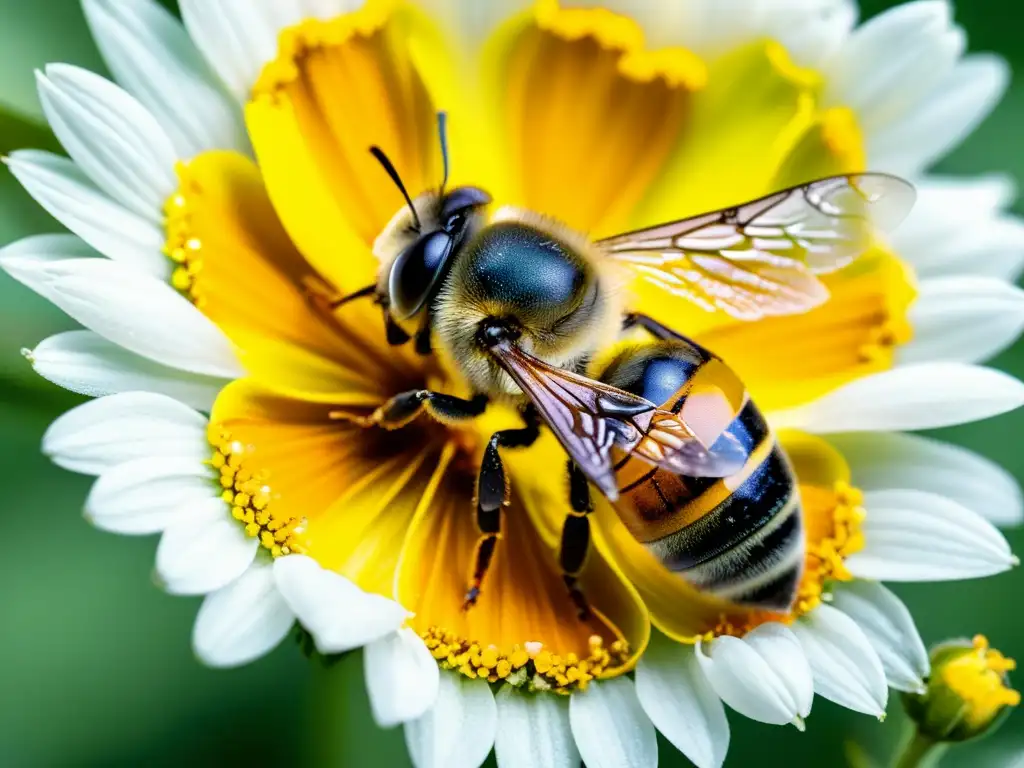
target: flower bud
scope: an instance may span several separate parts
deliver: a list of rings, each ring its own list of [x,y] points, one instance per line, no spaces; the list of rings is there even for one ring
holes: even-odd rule
[[[935,646],[930,653],[931,673],[924,694],[908,693],[902,696],[905,709],[915,723],[921,735],[936,742],[959,742],[985,734],[997,727],[1008,708],[1020,703],[1021,694],[1008,686],[1007,672],[1015,668],[1015,662],[990,647],[987,638],[978,634],[972,641],[956,640]]]

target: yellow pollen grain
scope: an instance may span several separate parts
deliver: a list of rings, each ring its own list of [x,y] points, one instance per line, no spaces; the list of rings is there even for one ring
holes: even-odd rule
[[[964,717],[971,726],[979,726],[988,722],[1004,707],[1020,705],[1021,693],[1009,688],[1005,679],[1006,673],[1016,668],[1016,662],[990,647],[986,637],[979,635],[973,638],[974,652],[965,654],[944,665],[941,673],[945,684],[963,700],[965,705]]]
[[[254,472],[243,463],[244,445],[234,440],[228,431],[211,423],[208,432],[208,439],[214,450],[210,460],[211,466],[220,470],[219,483],[224,489],[220,496],[231,508],[231,516],[243,524],[246,535],[258,539],[260,545],[274,557],[303,551],[296,537],[301,533],[303,521],[297,518],[281,519],[275,518],[269,509],[270,493],[266,472]]]
[[[600,676],[607,670],[622,666],[630,656],[627,643],[618,640],[606,647],[602,638],[595,635],[589,639],[589,655],[584,659],[573,653],[562,655],[552,652],[539,643],[533,642],[516,645],[508,651],[492,646],[483,647],[437,626],[420,634],[430,652],[442,668],[456,671],[471,679],[484,678],[493,683],[501,680],[536,691],[550,691],[564,695],[576,689],[584,689],[590,681]]]
[[[171,285],[198,306],[202,306],[203,300],[197,285],[197,280],[202,270],[202,260],[203,244],[201,239],[195,236],[192,218],[192,210],[188,193],[196,188],[197,182],[190,176],[186,163],[177,163],[176,172],[179,179],[179,189],[169,197],[164,206],[166,237],[163,250],[174,266],[170,279]]]

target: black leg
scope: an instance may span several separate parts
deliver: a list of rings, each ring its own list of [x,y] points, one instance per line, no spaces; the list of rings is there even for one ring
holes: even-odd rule
[[[406,343],[410,340],[410,335],[397,324],[390,315],[388,310],[385,306],[384,311],[384,318],[386,333],[386,338],[389,345],[394,346],[400,346]]]
[[[571,511],[566,518],[563,526],[559,558],[565,584],[577,609],[579,620],[586,620],[590,614],[589,606],[584,595],[577,585],[579,575],[585,563],[590,541],[590,526],[589,515],[593,508],[591,501],[589,483],[586,477],[576,464],[570,460],[568,468]]]
[[[657,339],[666,340],[681,340],[689,342],[684,336],[670,329],[647,315],[636,313],[627,313],[623,318],[623,329],[629,329],[637,326],[641,327]]]
[[[427,356],[432,353],[431,336],[431,329],[428,321],[417,333],[415,337],[415,349],[417,353],[422,356]]]
[[[423,408],[436,419],[444,424],[473,418],[480,415],[486,410],[489,398],[485,395],[476,395],[470,400],[428,390],[411,390],[399,394],[391,398],[367,417],[358,418],[346,417],[364,426],[378,425],[386,429],[396,429],[406,425],[418,416]]]
[[[540,432],[540,421],[532,406],[527,406],[523,413],[526,424],[523,428],[496,432],[488,442],[481,465],[478,478],[476,520],[480,535],[476,548],[473,567],[462,609],[467,610],[476,604],[481,592],[481,586],[489,568],[501,533],[501,510],[509,502],[509,488],[499,449],[527,447],[535,442]]]

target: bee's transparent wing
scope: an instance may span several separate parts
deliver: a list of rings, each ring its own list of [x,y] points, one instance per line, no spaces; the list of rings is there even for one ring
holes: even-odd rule
[[[601,240],[596,244],[611,257],[629,265],[646,280],[709,311],[721,310],[741,320],[804,312],[826,301],[829,292],[816,276],[842,268],[870,247],[873,231],[888,231],[900,223],[914,204],[915,189],[904,180],[884,174],[866,173],[829,177],[760,198],[746,204]]]
[[[729,435],[717,442],[713,453],[697,439],[677,414],[662,410],[648,400],[595,380],[554,367],[524,352],[513,344],[504,344],[490,350],[497,361],[521,387],[570,456],[587,476],[611,501],[619,497],[610,450],[615,446],[652,464],[689,476],[725,477],[737,472],[747,460],[746,449]]]

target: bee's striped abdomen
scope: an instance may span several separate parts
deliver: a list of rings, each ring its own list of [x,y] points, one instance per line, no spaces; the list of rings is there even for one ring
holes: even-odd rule
[[[620,517],[637,539],[646,545],[664,565],[698,587],[732,601],[775,610],[787,610],[793,601],[802,572],[804,549],[799,490],[788,461],[756,405],[747,398],[725,430],[747,448],[748,460],[740,472],[723,479],[683,476],[655,468],[638,458],[622,457],[616,467],[620,497],[615,505]],[[678,367],[679,385],[670,397],[658,401],[665,410],[700,408],[700,400],[692,395],[721,377],[721,362],[708,360],[696,366]]]

